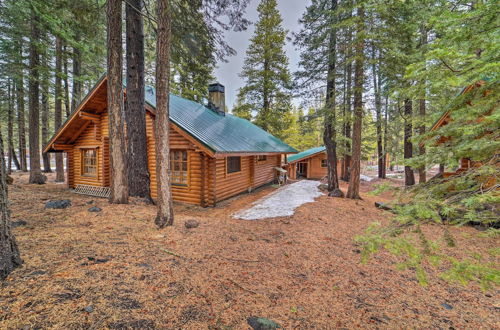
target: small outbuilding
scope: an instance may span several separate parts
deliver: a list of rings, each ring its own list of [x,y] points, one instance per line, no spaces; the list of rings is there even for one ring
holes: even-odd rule
[[[322,146],[309,149],[288,157],[286,166],[288,173],[288,177],[291,179],[298,179],[302,178],[309,179],[321,179],[327,175],[328,168],[327,167],[327,161],[326,148]],[[337,160],[337,169],[340,174],[340,162]]]

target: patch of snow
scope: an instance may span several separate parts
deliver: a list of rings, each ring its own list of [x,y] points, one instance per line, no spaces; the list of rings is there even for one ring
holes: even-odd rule
[[[283,186],[273,193],[254,202],[252,207],[248,209],[239,211],[233,215],[233,218],[247,220],[254,220],[277,217],[288,216],[292,216],[296,208],[306,203],[314,202],[314,199],[324,194],[318,189],[320,182],[318,181],[303,180],[295,183]]]
[[[370,177],[362,174],[361,173],[360,178],[363,181],[370,182],[374,179]]]

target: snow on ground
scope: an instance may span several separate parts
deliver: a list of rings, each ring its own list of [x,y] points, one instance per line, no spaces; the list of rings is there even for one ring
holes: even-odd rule
[[[361,173],[360,178],[363,181],[370,182],[374,179],[370,177],[362,174]]]
[[[306,203],[313,202],[315,198],[322,195],[318,188],[321,182],[317,181],[303,180],[295,183],[283,186],[273,193],[254,202],[251,208],[237,212],[233,216],[234,218],[246,220],[254,220],[285,216],[292,216],[296,208]]]

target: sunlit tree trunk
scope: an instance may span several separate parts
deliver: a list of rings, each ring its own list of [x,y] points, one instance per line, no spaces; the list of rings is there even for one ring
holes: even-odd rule
[[[17,94],[17,113],[18,135],[19,160],[20,160],[21,169],[23,172],[27,172],[27,166],[26,143],[26,129],[25,125],[26,121],[25,114],[25,104],[24,81],[24,70],[23,68],[24,64],[22,60],[23,54],[23,43],[21,38],[16,43],[18,50],[20,58],[18,65],[19,67],[18,76],[15,82]]]
[[[169,96],[170,64],[171,26],[171,14],[169,6],[169,0],[158,0],[157,7],[158,28],[157,45],[156,78],[156,95],[157,111],[155,120],[156,148],[156,172],[158,195],[157,202],[158,206],[158,210],[155,222],[158,227],[162,228],[173,224],[174,218],[170,183],[169,166],[170,161],[169,156],[170,151],[169,144]]]
[[[355,50],[356,50],[354,85],[354,117],[352,137],[352,152],[350,176],[347,197],[353,199],[360,199],[359,191],[360,179],[361,138],[363,111],[363,98],[364,72],[363,68],[364,62],[364,21],[365,17],[363,4],[360,4],[357,10],[357,26]]]
[[[408,99],[405,99],[404,104],[404,157],[405,161],[413,157],[413,145],[411,140],[412,136],[412,106],[413,108],[412,100]],[[415,184],[415,180],[414,173],[413,169],[409,166],[405,164],[405,185],[410,186]]]
[[[42,147],[46,146],[48,142],[49,136],[49,87],[48,73],[44,72],[42,75],[42,89],[41,104],[42,108],[41,115],[41,126]],[[50,153],[42,153],[43,167],[43,172],[48,173],[52,172],[50,162]],[[47,67],[47,63],[43,63]]]

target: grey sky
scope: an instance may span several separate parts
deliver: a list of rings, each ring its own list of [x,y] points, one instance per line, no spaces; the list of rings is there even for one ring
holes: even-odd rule
[[[242,80],[239,76],[243,65],[246,50],[250,42],[249,40],[253,34],[255,25],[251,25],[246,31],[240,32],[230,32],[226,34],[226,41],[237,51],[237,55],[228,59],[228,63],[219,63],[217,68],[214,73],[216,80],[226,86],[226,104],[230,110],[236,100],[237,91],[242,85]],[[278,8],[282,16],[284,28],[289,31],[289,38],[292,32],[298,31],[299,27],[298,20],[302,15],[310,1],[308,0],[278,0]],[[287,41],[286,51],[289,58],[291,73],[296,70],[299,59],[299,54],[295,50],[293,45]],[[246,17],[254,23],[257,21],[257,6],[261,0],[251,0],[248,8]]]

